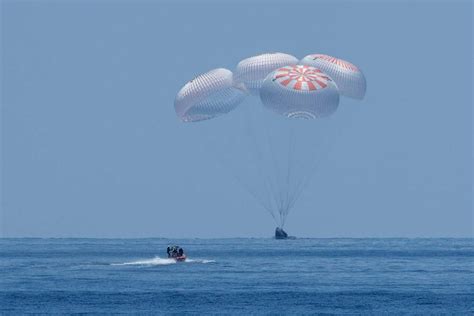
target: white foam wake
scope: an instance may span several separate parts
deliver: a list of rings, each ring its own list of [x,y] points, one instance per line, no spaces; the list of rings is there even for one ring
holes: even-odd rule
[[[191,263],[201,263],[205,264],[209,263],[213,263],[217,262],[215,260],[205,259],[186,259],[186,261],[184,262]]]
[[[166,265],[175,264],[178,262],[174,259],[170,258],[164,258],[157,257],[150,259],[146,259],[135,261],[120,263],[113,263],[110,265],[115,265],[119,266],[130,265],[153,266],[158,265]],[[202,264],[210,263],[214,263],[215,261],[216,260],[200,259],[191,259],[187,258],[184,262],[179,262],[182,263],[204,263]]]

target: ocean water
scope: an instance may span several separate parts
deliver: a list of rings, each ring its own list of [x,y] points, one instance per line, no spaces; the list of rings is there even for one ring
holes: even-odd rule
[[[474,314],[474,252],[473,239],[305,239],[285,240],[237,239],[0,239],[0,314],[41,313],[123,313],[258,314],[297,314],[320,313],[373,314]],[[190,261],[179,264],[167,259],[165,249],[168,244],[180,244],[186,251]]]

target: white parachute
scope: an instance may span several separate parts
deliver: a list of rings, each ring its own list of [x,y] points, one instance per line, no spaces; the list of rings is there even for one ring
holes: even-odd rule
[[[175,110],[179,118],[184,122],[194,122],[213,118],[229,112],[236,108],[242,101],[246,95],[243,90],[234,85],[233,75],[231,71],[223,68],[218,68],[198,76],[187,83],[178,93],[175,100]]]
[[[260,88],[268,74],[280,67],[291,65],[295,65],[299,62],[297,58],[288,54],[276,52],[277,53],[267,53],[247,58],[238,63],[235,72],[235,83],[241,83],[246,87],[250,94],[258,96]]]

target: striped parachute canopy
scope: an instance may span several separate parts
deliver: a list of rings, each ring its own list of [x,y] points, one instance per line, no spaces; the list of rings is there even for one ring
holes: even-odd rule
[[[176,97],[174,105],[177,116],[184,122],[192,122],[210,119],[228,113],[237,107],[242,101],[246,95],[244,91],[233,85],[233,75],[231,71],[223,68],[218,68],[198,76],[184,85],[178,93]]]
[[[298,63],[298,59],[294,56],[283,53],[275,52],[277,53],[267,53],[251,57],[243,60],[237,65],[235,73],[235,81],[243,84],[251,94],[258,95],[263,82],[269,73],[281,67],[289,65],[295,65]]]
[[[366,80],[364,74],[356,66],[349,62],[331,56],[320,54],[312,54],[303,58],[300,63],[304,65],[308,65],[320,69],[327,74],[333,79],[337,86],[341,95],[356,99],[363,99],[366,91]]]
[[[337,109],[339,101],[339,94],[336,86],[332,79],[320,70],[310,66],[302,65],[281,67],[267,76],[260,90],[260,97],[263,104],[268,108],[281,115],[291,118],[299,118],[312,119],[321,117],[325,117],[333,113]]]

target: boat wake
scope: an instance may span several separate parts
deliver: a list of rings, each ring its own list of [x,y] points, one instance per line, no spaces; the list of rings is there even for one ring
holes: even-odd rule
[[[169,265],[178,263],[175,259],[167,258],[161,258],[157,256],[157,257],[150,259],[146,259],[128,262],[120,263],[113,263],[110,265],[119,266],[126,266],[130,265],[134,266],[148,266]],[[184,262],[179,262],[180,264],[185,263],[203,263],[201,264],[214,263],[215,261],[216,260],[200,259],[191,259],[187,258]]]
[[[186,259],[185,264],[186,262],[191,263],[201,263],[205,264],[209,263],[213,263],[217,262],[215,260],[205,259]]]

